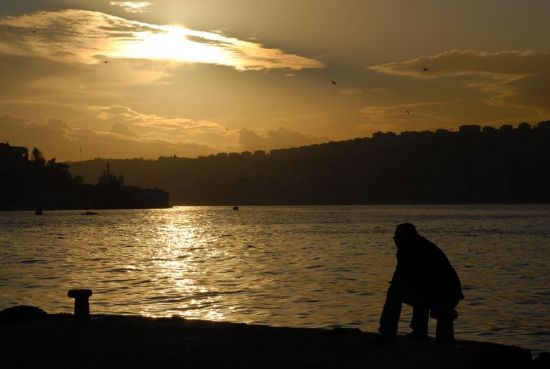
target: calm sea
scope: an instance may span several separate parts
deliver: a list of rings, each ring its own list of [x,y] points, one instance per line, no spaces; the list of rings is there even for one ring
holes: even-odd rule
[[[0,309],[19,304],[36,305],[49,312],[72,312],[73,301],[66,296],[67,289],[78,287],[92,288],[91,313],[143,314],[150,316],[178,315],[190,318],[303,327],[323,327],[346,326],[376,331],[386,289],[395,265],[395,249],[391,238],[396,224],[407,221],[415,223],[420,233],[436,243],[444,250],[461,277],[466,297],[459,305],[459,318],[455,325],[458,338],[497,342],[550,351],[550,206],[298,206],[294,207],[242,207],[238,212],[226,207],[179,207],[161,210],[127,210],[101,211],[95,216],[82,216],[79,211],[56,211],[37,216],[30,212],[0,212]],[[407,333],[411,309],[405,306],[400,329]],[[434,322],[430,322],[430,334],[434,334]]]

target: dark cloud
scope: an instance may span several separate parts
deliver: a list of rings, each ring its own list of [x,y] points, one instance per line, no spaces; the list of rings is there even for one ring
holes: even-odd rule
[[[227,40],[214,40],[210,38],[194,35],[187,35],[186,38],[190,41],[192,41],[198,43],[208,44],[210,45],[222,47],[226,47],[231,46],[231,42],[230,44]]]

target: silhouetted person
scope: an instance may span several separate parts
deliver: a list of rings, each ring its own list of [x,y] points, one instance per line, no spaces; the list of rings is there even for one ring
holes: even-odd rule
[[[396,227],[394,239],[397,250],[397,265],[390,284],[381,316],[378,341],[392,342],[395,338],[403,302],[413,307],[413,314],[410,326],[413,330],[409,335],[416,338],[427,339],[428,335],[428,323],[430,310],[447,310],[456,307],[460,299],[464,298],[461,283],[457,274],[442,250],[433,243],[418,234],[414,225],[410,223],[403,223]]]

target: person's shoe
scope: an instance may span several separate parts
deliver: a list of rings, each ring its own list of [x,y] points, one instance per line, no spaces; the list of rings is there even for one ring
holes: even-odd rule
[[[369,344],[379,346],[385,346],[394,344],[396,340],[396,337],[394,336],[378,335],[369,341]]]

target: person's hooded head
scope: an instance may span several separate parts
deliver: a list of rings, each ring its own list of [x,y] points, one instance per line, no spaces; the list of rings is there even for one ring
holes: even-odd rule
[[[393,239],[394,239],[397,248],[401,248],[412,243],[418,239],[419,235],[415,227],[412,223],[402,223],[397,225]]]

